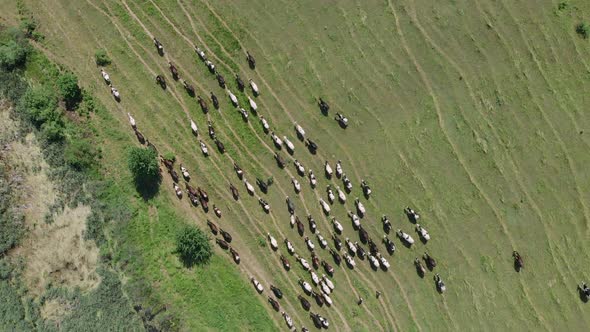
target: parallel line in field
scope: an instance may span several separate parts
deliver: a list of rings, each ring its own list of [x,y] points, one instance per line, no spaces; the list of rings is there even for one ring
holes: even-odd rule
[[[207,0],[201,0],[207,6],[209,10],[216,18],[237,41],[241,48],[244,52],[246,49],[239,39],[227,24],[211,6]],[[289,86],[279,74],[279,73],[271,62],[269,62],[270,67],[284,87],[286,91],[290,93],[295,101],[299,103],[302,108],[304,108],[308,105],[299,99]],[[295,122],[295,120],[287,108],[262,76],[259,76],[259,79],[283,109],[291,121],[291,122]],[[352,163],[354,159],[350,155],[346,149],[340,144],[338,139],[332,135],[330,131],[326,130],[325,132],[331,137],[334,143],[340,147],[342,151],[346,156],[348,161]],[[270,58],[264,51],[258,39],[248,32],[245,33],[259,46],[260,50],[265,58]],[[353,170],[356,174],[357,178],[361,178],[354,167]],[[317,125],[321,126],[321,121],[319,121]]]
[[[563,101],[560,94],[556,93],[555,89],[551,83],[540,62],[538,58],[535,54],[534,50],[523,36],[522,29],[521,31],[519,27],[519,31],[524,40],[528,50],[532,57],[536,66],[552,94],[558,100]],[[547,33],[545,31],[545,26],[540,25],[538,31],[540,31],[545,41],[555,60],[557,63],[557,56],[553,47],[551,43],[549,42]],[[577,123],[568,110],[563,108],[563,102],[558,102],[557,105],[568,117],[575,129],[579,132],[580,130]],[[570,98],[572,104],[576,110],[580,111],[575,102]],[[587,141],[583,139],[583,136],[581,140],[586,146],[590,146]],[[585,68],[588,69],[585,65],[581,57],[582,64],[583,63]],[[515,18],[513,16],[512,19],[516,22]],[[562,64],[566,66],[569,64],[567,63]],[[588,218],[586,218],[586,219],[588,223]]]
[[[416,171],[411,167],[402,153],[398,149],[398,154],[400,158],[405,165],[413,174],[415,178],[419,181],[423,188],[426,192],[430,192],[426,187],[425,183],[420,178]],[[375,117],[381,127],[383,128],[382,120],[367,108],[367,112]],[[464,252],[461,247],[455,245],[459,251],[463,254],[466,259],[468,263],[471,263]],[[456,324],[450,312],[448,310],[448,314],[452,324],[456,327]],[[384,130],[385,134],[389,139],[389,141],[393,143],[393,141],[390,136],[388,131]],[[448,232],[448,228],[444,227],[445,223],[443,223],[443,228]],[[352,40],[355,41],[354,34]],[[357,48],[361,49],[360,48],[357,43]],[[369,30],[371,28],[366,28]],[[391,92],[394,93],[396,92]]]
[[[308,63],[309,63],[309,62],[308,61]],[[353,70],[353,72],[354,72],[354,71]]]
[[[590,72],[590,68],[586,65],[585,58],[579,54],[579,50],[577,48],[577,44],[572,37],[571,42],[578,55],[577,60],[579,60],[587,72]],[[548,40],[549,32],[546,32],[546,25],[540,25],[540,30],[544,36],[545,40],[547,41],[546,45],[549,45],[551,51],[554,55],[555,59],[557,56],[553,46]],[[575,102],[572,97],[568,88],[566,94],[570,102],[570,104],[574,106],[578,113],[583,114],[584,110],[579,107],[578,103]],[[573,117],[571,113],[566,111],[577,131],[580,132],[580,129],[578,125],[578,121]],[[587,140],[587,136],[581,136],[580,139],[586,146],[590,146]],[[575,78],[579,84],[583,84],[585,82],[577,76]],[[571,39],[573,33],[573,29],[568,29],[568,35]],[[560,62],[561,65],[568,65],[573,68],[571,64],[567,62]],[[555,96],[560,96],[553,91],[552,91]]]
[[[442,50],[430,37],[421,25],[415,13],[414,13],[413,18],[416,23],[416,26],[421,32],[425,38],[442,57],[464,78],[463,81],[465,84],[472,100],[482,119],[485,119],[488,126],[497,140],[499,141],[500,139],[495,127],[493,125],[482,112],[480,105],[476,101],[473,91],[466,76],[457,64],[453,61],[451,57]],[[540,210],[523,183],[519,174],[520,174],[511,155],[507,153],[508,160],[515,175],[515,179],[518,185],[527,198],[528,202],[536,213],[539,219],[544,219]],[[551,242],[548,238],[548,244],[553,257],[553,261],[557,266],[557,262],[553,254],[554,251],[551,247]],[[548,234],[548,230],[545,223],[542,224],[546,234]],[[501,169],[503,168],[495,161],[496,165]],[[530,301],[531,305],[532,301]]]
[[[503,231],[503,232],[514,249],[514,241],[511,236],[507,226],[501,217],[497,207],[493,203],[466,166],[466,165],[458,149],[450,138],[446,131],[443,118],[437,98],[432,89],[427,77],[412,52],[409,48],[405,39],[403,32],[399,23],[398,16],[390,0],[388,0],[389,7],[394,16],[397,31],[400,36],[403,46],[408,54],[412,59],[415,66],[426,85],[428,91],[432,98],[438,117],[439,125],[448,142],[451,146],[454,152],[453,153],[467,174],[470,181],[491,208]],[[534,305],[529,299],[531,306],[542,323],[547,329],[547,325],[543,317]],[[525,291],[526,296],[530,298],[524,284],[522,284]]]
[[[507,54],[513,53],[508,45],[508,44],[502,35],[494,28],[492,30],[494,31],[502,43],[502,47],[506,50]],[[524,72],[524,69],[519,66],[514,60],[513,64],[515,68],[519,70]],[[525,127],[518,119],[515,115],[514,119],[518,122],[521,127]],[[487,15],[480,9],[480,10],[485,19]],[[514,166],[515,168],[515,173],[519,173],[516,166]],[[530,89],[529,89],[529,93],[532,97],[533,93]],[[478,3],[478,7],[479,9],[479,5]],[[498,85],[497,82],[496,85]]]
[[[520,188],[524,193],[531,206],[539,218],[540,219],[544,219],[540,210],[522,182],[517,168],[514,161],[510,155],[508,155],[510,164],[515,174],[515,178]],[[458,71],[461,76],[465,77],[463,73],[453,60],[443,51],[438,46],[427,34],[421,26],[415,14],[414,15],[414,20],[416,21],[418,29],[421,31],[426,38],[442,56],[444,58]],[[499,140],[499,137],[493,125],[487,120],[482,113],[482,118],[486,119],[488,126],[492,131],[495,137]],[[478,105],[475,99],[468,81],[465,78],[463,81],[467,86],[471,96],[474,101],[475,105]],[[548,243],[551,254],[552,254],[554,263],[558,264],[554,256],[550,240],[548,238]],[[549,232],[544,222],[543,227],[546,235]],[[545,79],[546,83],[550,86],[543,72],[542,74]],[[542,71],[540,64],[536,64],[540,71]],[[480,108],[476,107],[481,112]],[[562,273],[562,280],[564,277]]]
[[[506,224],[502,220],[496,206],[492,202],[487,195],[479,185],[460,157],[459,152],[450,139],[450,137],[445,133],[450,144],[453,145],[453,150],[455,150],[455,154],[460,162],[467,173],[469,178],[472,183],[480,192],[488,204],[492,209],[497,219],[500,223],[505,234],[514,248],[514,242],[508,231]],[[529,303],[545,327],[547,326],[544,320],[531,300],[525,285],[520,281],[523,286],[523,290],[525,290],[525,294]],[[438,103],[435,98],[434,93],[429,86],[428,89],[433,97],[435,101],[435,106],[439,115],[439,122],[442,121],[442,115],[439,108]],[[397,16],[394,11],[394,14],[396,17],[396,24],[398,28],[400,35],[402,34],[401,29],[397,20]],[[402,41],[405,48],[409,51],[405,42],[405,40],[402,36]],[[443,123],[440,124],[442,131],[445,131]],[[419,71],[422,76],[426,76],[420,68]],[[389,3],[393,12],[394,10],[390,1]],[[419,28],[419,23],[416,21],[417,25]],[[413,61],[418,65],[417,64],[416,60]],[[425,34],[423,31],[423,35]]]
[[[531,97],[537,108],[542,112],[541,107],[535,100],[534,96],[535,96],[528,86],[527,87],[527,88]],[[507,46],[507,42],[500,36],[501,39],[505,45],[505,47],[508,47],[509,49],[509,46]],[[516,64],[516,63],[513,65],[523,71],[525,70],[521,68]],[[541,70],[540,65],[537,65],[538,69]],[[566,160],[567,158],[567,151],[563,151],[566,153]],[[556,133],[558,132],[554,131],[554,135],[558,134]],[[530,48],[529,47],[529,52],[531,52]],[[509,51],[507,52],[511,53],[513,52]],[[564,262],[567,264],[567,261]],[[570,171],[572,171],[571,168]]]
[[[271,150],[270,146],[269,148],[268,145],[266,143],[262,143],[267,147],[267,149]],[[175,31],[180,34],[181,34],[178,29],[175,28]],[[169,21],[168,19],[168,23],[171,24],[173,24]],[[306,206],[306,210],[308,210],[307,208]],[[261,139],[260,139],[261,141],[263,140]],[[316,195],[317,197],[317,192]],[[185,39],[186,41],[186,38]]]
[[[515,189],[513,185],[513,181],[508,181],[503,167],[494,159],[497,168],[506,179],[512,193],[518,195],[518,189],[527,196],[527,203],[531,208],[535,209],[536,205],[522,180],[519,169],[515,161],[509,153],[506,153],[510,167],[514,176],[514,178],[519,188]],[[500,136],[495,128],[486,117],[480,106],[475,99],[475,96],[470,92],[474,103],[482,118],[486,119],[488,126],[491,130],[497,141],[501,142]],[[464,74],[455,63],[452,63],[452,59],[445,54],[442,55],[448,59],[448,62],[452,64],[464,78],[465,84],[469,84]],[[551,251],[554,263],[557,264],[551,248],[551,240],[547,237],[548,230],[545,224],[543,222],[544,233],[547,238],[547,243]],[[479,3],[475,2],[482,17],[491,27],[491,23],[487,20],[487,16],[479,6]],[[501,91],[501,88],[492,74],[492,76],[494,87],[497,91]],[[494,30],[499,40],[503,41],[503,37],[493,28],[489,28]],[[537,208],[536,213],[539,219],[543,219],[543,217]],[[515,121],[519,126],[524,127],[520,121],[515,116]],[[517,310],[522,313],[521,308],[517,305],[513,305]],[[489,59],[485,52],[481,52],[486,59]],[[511,52],[503,44],[503,46],[507,53]],[[531,304],[532,300],[527,298]],[[468,34],[475,40],[471,34],[471,33]],[[471,91],[470,87],[467,88]]]
[[[250,217],[248,212],[247,211],[247,210],[241,201],[239,201],[240,207],[241,205],[243,212],[249,217],[247,218],[251,220],[250,224],[259,229],[256,225],[255,220],[254,218]],[[224,179],[228,182],[230,181],[219,168],[215,163],[214,165],[218,171]],[[127,8],[130,13],[136,20],[136,21],[140,22],[140,21],[132,10],[128,7]],[[272,213],[271,212],[270,216],[273,221],[276,227],[276,219]],[[142,23],[142,27],[149,33],[149,30]],[[232,199],[230,196],[226,197],[230,202]],[[294,284],[290,282],[292,287],[296,289],[296,285],[295,287]],[[281,233],[279,228],[279,232],[284,238],[284,234]],[[124,0],[123,3],[127,6]],[[285,274],[285,271],[282,271],[283,274]],[[189,116],[190,118],[190,116],[187,112],[187,116]],[[212,157],[215,154],[211,154]],[[263,234],[265,233],[261,233],[259,234]],[[289,280],[288,277],[287,280]]]
[[[587,73],[590,73],[590,68],[586,61],[585,62],[586,57],[584,52],[580,51],[578,47],[578,43],[575,41],[585,41],[577,34],[573,28],[569,28],[565,31],[561,31],[567,33],[569,43],[573,46],[577,56],[576,58],[584,67]],[[546,8],[555,10],[557,6],[552,1],[551,6],[542,6],[538,9],[544,10]],[[555,16],[555,12],[551,12],[548,16]],[[563,63],[559,64],[563,66]],[[578,78],[580,77],[575,77]]]
[[[564,61],[559,62],[557,54],[553,46],[548,39],[550,32],[547,32],[544,25],[540,25],[539,30],[542,34],[545,40],[544,45],[548,46],[553,56],[556,63],[558,62],[564,66],[569,66],[574,70],[575,70],[571,64]],[[573,100],[569,89],[565,87],[561,88],[566,91],[565,96],[569,100],[569,104],[572,105],[576,113],[583,114],[584,110],[580,108],[578,104]],[[581,127],[580,129],[579,123],[568,109],[565,109],[564,111],[568,116],[573,125],[577,132],[581,132]],[[590,144],[588,141],[588,136],[579,136],[580,141],[590,148]],[[557,98],[561,99],[561,94],[557,93],[552,88],[552,94]],[[576,81],[581,85],[585,83],[581,80],[579,76],[575,76]],[[585,69],[589,71],[583,62],[581,58],[580,60],[583,64]],[[560,107],[563,109],[563,104],[559,103]]]
[[[251,221],[254,220],[249,214],[247,211],[248,210],[244,207],[242,202],[239,202],[239,203],[242,208],[242,210]],[[224,173],[223,173],[215,163],[212,163],[213,166],[217,168],[218,172],[223,176]],[[272,313],[272,311],[270,311],[266,305],[263,305],[268,312]],[[259,275],[261,270],[262,271],[265,271],[262,269],[256,269],[259,270]],[[212,186],[213,190],[216,191],[215,188],[215,186]],[[250,224],[255,225],[255,222],[251,222]],[[129,46],[129,47],[133,49],[133,48],[130,43]],[[145,62],[140,58],[143,64],[144,63],[145,65]],[[252,275],[255,273],[250,272],[250,275]],[[295,306],[292,306],[292,309],[294,310]],[[294,286],[291,282],[291,286],[293,286],[294,288]],[[107,17],[110,17],[110,15],[107,15]],[[116,23],[114,22],[112,23],[116,25]],[[234,234],[236,234],[235,231]],[[288,277],[287,280],[289,280]],[[284,275],[284,270],[283,273]]]
[[[533,59],[547,85],[550,89],[551,93],[559,102],[556,102],[561,110],[565,113],[577,132],[581,131],[577,121],[573,117],[571,113],[568,109],[564,108],[565,102],[560,93],[556,93],[556,88],[552,85],[551,81],[545,72],[538,58],[535,56]],[[549,49],[554,57],[556,62],[558,62],[556,53],[548,38],[548,34],[545,29],[545,25],[540,25],[539,30],[546,42],[544,45],[548,45]],[[587,225],[590,221],[588,215],[587,206],[583,204],[584,200],[581,195],[581,188],[578,192],[579,200],[582,204]],[[569,93],[564,95],[566,95],[570,101],[572,106],[580,113],[584,112],[578,106],[578,104],[573,101]],[[586,147],[590,147],[590,145],[585,138],[588,136],[581,136],[580,140]],[[582,59],[580,59],[586,69],[588,69]],[[529,46],[532,53],[533,51],[532,47]],[[578,82],[583,83],[578,78]],[[526,46],[530,45],[527,41]],[[566,61],[565,66],[569,65]]]
[[[342,317],[342,314],[336,309],[335,308],[336,313]],[[272,217],[273,221],[276,227],[276,220],[273,215]],[[133,13],[129,13],[137,19],[135,20],[139,20],[135,14]],[[148,31],[143,24],[141,25],[147,30],[145,31],[149,33],[149,29]],[[130,7],[129,10],[131,10]],[[268,146],[267,147],[268,149]],[[278,229],[278,226],[277,227]],[[279,231],[280,233],[280,230]],[[284,238],[284,235],[283,236]]]
[[[396,326],[397,320],[389,309],[389,306],[386,306],[382,309],[385,309],[386,314],[390,320],[393,325],[394,329],[399,329],[399,326]],[[400,282],[395,276],[395,272],[390,272],[393,276],[398,286],[402,292],[403,297],[406,301],[411,311],[411,306]],[[313,71],[318,79],[318,80],[322,81],[318,74],[313,63],[307,57],[306,59],[308,64],[314,68]],[[375,282],[380,287],[376,289],[384,289],[383,285],[376,279]],[[372,282],[365,278],[363,278],[367,284],[372,284]],[[329,221],[323,215],[325,223],[329,225]],[[338,106],[337,102],[331,101],[331,104]],[[384,297],[384,301],[390,303],[387,297]],[[376,207],[376,206],[372,200],[370,204]],[[316,198],[319,199],[319,195],[316,191]],[[374,274],[370,274],[371,277],[374,277]],[[418,322],[416,321],[417,326],[419,326]],[[363,275],[359,273],[360,277]],[[327,227],[330,228],[330,226]]]
[[[399,62],[395,54],[390,51],[387,47],[386,44],[380,36],[381,34],[376,32],[372,29],[370,25],[365,25],[364,27],[371,35],[373,41],[377,41],[387,56],[385,57],[381,57],[386,65],[389,61],[387,60],[395,60],[399,65]],[[407,84],[410,80],[417,85],[421,85],[423,84],[419,79],[415,79],[415,74],[410,71],[409,68],[404,68],[406,67],[400,65],[400,68],[395,68],[399,71],[406,69],[403,73],[407,75],[404,79],[404,84]],[[360,9],[363,3],[362,0],[355,0],[355,2]]]
[[[573,161],[563,140],[549,119],[546,113],[539,104],[535,102],[539,111],[547,125],[551,130],[558,142],[561,149],[564,153],[574,180],[575,188],[578,195],[579,202],[583,209],[584,216],[587,224],[590,220],[588,208],[583,199],[582,198],[581,190],[579,186],[579,181]],[[518,24],[516,24],[519,34],[531,56],[535,65],[547,84],[550,86],[545,73],[540,64],[538,59],[524,35]],[[517,22],[512,13],[507,7],[504,1],[500,1],[502,5],[506,10],[506,11],[513,22],[517,23]],[[531,97],[535,95],[531,93]]]
[[[244,207],[243,211],[247,214],[248,214],[246,209]],[[134,50],[132,46],[128,43],[130,48],[133,50]],[[145,64],[145,62],[141,58],[140,56],[140,60]],[[270,312],[270,311],[265,305],[265,309]],[[110,17],[110,15],[106,15],[104,16]],[[117,23],[113,22],[114,25],[117,25],[115,24]],[[122,33],[121,36],[124,36]],[[213,189],[215,190],[215,186]],[[91,5],[95,6],[92,4],[91,4]],[[236,234],[235,231],[234,234]],[[242,268],[243,270],[243,265]],[[251,272],[250,274],[252,274]]]
[[[530,93],[531,99],[539,111],[544,121],[551,130],[557,141],[567,160],[569,169],[573,176],[576,191],[580,204],[582,205],[585,218],[587,225],[589,220],[586,211],[587,207],[583,202],[574,165],[567,148],[557,130],[553,126],[541,106],[536,100],[535,95],[527,85],[527,88]],[[518,29],[519,33],[537,69],[542,76],[545,82],[553,92],[553,89],[546,76],[538,59],[524,36],[519,26]],[[578,294],[572,290],[568,285],[563,274],[562,270],[558,268],[558,271],[564,284],[569,291],[573,298]],[[561,260],[569,271],[571,275],[575,278],[575,275],[571,269],[567,258],[561,256]],[[553,249],[549,240],[549,250],[556,266],[558,262],[555,258]],[[511,19],[517,24],[516,20],[512,15],[510,11],[503,2],[502,4]],[[540,216],[541,211],[535,203],[532,209]],[[581,304],[578,301],[577,307],[580,312],[582,312]],[[530,200],[534,203],[529,195],[525,192]],[[545,223],[543,224],[543,225],[546,230]]]

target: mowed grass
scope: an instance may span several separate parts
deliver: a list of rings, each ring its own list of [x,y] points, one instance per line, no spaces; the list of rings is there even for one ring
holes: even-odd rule
[[[312,157],[299,142],[295,156],[320,177],[324,160],[341,159],[356,188],[345,207],[334,205],[333,214],[346,226],[345,236],[357,240],[345,215],[358,191],[361,177],[371,182],[375,195],[365,204],[369,216],[362,222],[374,238],[382,237],[379,218],[387,213],[396,228],[412,231],[401,210],[409,204],[420,211],[433,240],[407,249],[400,245],[388,273],[372,272],[363,261],[355,271],[338,268],[335,277],[334,307],[318,309],[337,329],[372,330],[496,330],[583,329],[589,322],[575,288],[578,282],[590,276],[584,271],[589,259],[587,243],[590,183],[584,171],[588,161],[588,96],[588,43],[575,34],[574,25],[588,18],[588,3],[568,0],[565,10],[550,2],[538,4],[476,1],[389,1],[379,2],[343,1],[328,4],[316,1],[155,1],[131,2],[87,0],[72,3],[55,0],[29,3],[47,37],[44,45],[49,55],[77,72],[83,85],[97,93],[113,114],[112,124],[102,126],[110,168],[116,177],[125,179],[124,150],[133,136],[108,135],[126,125],[126,111],[135,115],[141,131],[163,151],[174,151],[225,213],[219,224],[237,237],[235,245],[242,255],[240,278],[255,274],[264,284],[277,283],[287,294],[281,303],[299,326],[312,324],[297,302],[297,278],[304,275],[298,266],[288,273],[279,268],[277,256],[257,242],[267,232],[292,239],[301,254],[305,245],[289,227],[283,196],[296,196],[289,181],[295,170],[279,171],[272,160],[272,144],[254,116],[247,127],[191,49],[193,43],[203,47],[225,76],[231,90],[236,94],[233,73],[256,80],[262,92],[256,103],[275,131],[295,141],[291,121],[299,121],[320,147],[319,156]],[[148,276],[147,281],[162,302],[176,304],[186,328],[230,328],[214,318],[203,322],[190,313],[201,310],[210,296],[220,308],[232,308],[232,297],[215,287],[184,291],[194,276],[180,271],[169,249],[170,237],[159,238],[155,230],[171,235],[177,222],[161,222],[171,208],[204,228],[205,214],[173,200],[167,179],[151,213],[145,203],[125,234],[139,250],[129,272]],[[204,133],[207,118],[176,82],[164,93],[153,82],[153,74],[168,74],[167,59],[174,61],[203,97],[213,90],[223,102],[221,112],[212,111],[210,116],[229,152],[203,159],[189,130],[188,117],[193,118]],[[238,185],[230,161],[235,160],[246,170],[248,179],[274,177],[275,183],[266,199],[273,206],[273,215],[264,215],[254,199],[243,196],[238,204],[228,197],[228,181]],[[322,179],[314,193],[302,178],[303,192],[296,200],[297,215],[313,214],[324,237],[330,233],[328,220],[322,217],[317,202],[329,181]],[[438,271],[449,288],[443,296],[436,294],[430,272],[423,281],[416,274],[411,261],[428,249],[439,261]],[[105,48],[114,61],[108,71],[124,97],[120,105],[113,102],[91,59],[95,49]],[[336,110],[344,112],[351,119],[351,127],[343,132],[331,118]],[[512,269],[511,250],[519,250],[525,259],[526,269],[518,274]],[[331,116],[322,117],[314,101],[320,95],[332,104]],[[149,35],[155,35],[164,43],[166,57],[157,56]],[[249,71],[243,57],[246,49],[257,57],[257,71]],[[212,263],[231,275],[230,260],[219,255]],[[253,300],[256,294],[249,288],[243,296]],[[354,304],[359,295],[366,298],[362,307]],[[201,302],[191,296],[198,293],[208,297]],[[377,289],[384,294],[378,302],[373,295]],[[325,251],[319,250],[320,257],[331,261]],[[236,325],[242,317],[231,317]],[[212,140],[204,140],[213,149]]]

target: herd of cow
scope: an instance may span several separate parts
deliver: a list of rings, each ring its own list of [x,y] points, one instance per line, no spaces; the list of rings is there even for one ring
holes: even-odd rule
[[[324,176],[329,181],[336,179],[342,180],[343,189],[338,185],[328,184],[325,192],[326,198],[318,198],[320,208],[333,229],[331,237],[333,245],[318,231],[316,222],[311,214],[307,214],[308,230],[317,239],[318,247],[310,236],[305,236],[305,225],[296,214],[294,200],[286,196],[286,206],[290,216],[290,225],[301,237],[311,256],[311,264],[303,257],[303,253],[297,253],[293,243],[285,237],[284,242],[287,251],[309,275],[311,282],[298,277],[298,282],[304,294],[311,297],[317,305],[330,307],[334,302],[331,296],[335,288],[330,278],[334,276],[335,269],[329,262],[320,258],[318,248],[327,251],[337,267],[344,261],[349,269],[354,270],[357,265],[355,258],[368,262],[371,269],[387,271],[391,266],[387,258],[380,251],[376,242],[371,237],[362,223],[367,213],[365,206],[358,197],[354,199],[355,209],[347,211],[352,227],[358,234],[360,243],[347,237],[341,241],[345,226],[332,213],[331,206],[337,201],[344,205],[353,190],[352,180],[345,174],[341,160],[332,165],[324,159]],[[179,199],[186,193],[192,205],[201,207],[205,212],[209,212],[209,196],[203,187],[194,188],[190,183],[190,172],[180,163],[178,168],[184,181],[184,191],[179,185],[181,178],[176,171],[175,162],[160,155],[161,161],[173,180],[173,189]],[[272,131],[268,120],[257,113],[258,107],[254,99],[247,95],[250,110],[259,118],[263,131],[270,136],[275,147],[274,157],[281,170],[288,166],[280,151],[284,148],[292,159],[296,148],[286,135],[280,136]],[[213,63],[200,48],[195,47],[195,52],[215,77],[221,88],[226,89],[230,102],[242,116],[248,122],[248,111],[240,106],[238,98],[228,89],[224,78]],[[213,234],[221,237],[214,240],[221,248],[230,252],[235,263],[240,264],[240,255],[231,245],[232,235],[208,219],[207,224]],[[293,319],[282,310],[279,302],[283,297],[283,291],[271,284],[270,289],[274,298],[269,296],[268,301],[274,310],[281,313],[289,329],[294,329]],[[409,207],[403,210],[409,221],[413,224],[421,241],[424,245],[431,239],[428,231],[419,223],[420,215]],[[311,303],[304,295],[298,295],[298,300],[304,310],[308,311],[315,326],[319,328],[329,328],[329,319],[311,311]],[[437,265],[436,260],[425,251],[422,260],[416,257],[413,263],[419,276],[423,278],[428,270],[432,271]],[[389,256],[393,255],[397,246],[387,235],[393,230],[388,216],[382,215],[381,221],[384,234],[381,240]],[[318,180],[314,172],[308,169],[297,159],[293,159],[295,170],[300,177],[307,177],[312,190],[316,189]],[[306,132],[301,125],[294,123],[294,133],[313,155],[317,155],[318,145],[306,136]],[[235,162],[233,166],[239,180],[243,182],[250,196],[254,196],[256,189],[245,177],[245,171]],[[157,151],[156,147],[138,130],[135,119],[128,112],[128,119],[140,143],[145,144]],[[212,122],[208,121],[208,133],[221,154],[225,153],[225,147],[216,134]],[[410,234],[398,229],[394,233],[407,248],[416,243]],[[114,98],[119,102],[121,97],[118,90],[113,87],[109,75],[101,68],[101,75],[110,88]],[[359,186],[366,201],[372,196],[372,190],[367,181],[361,179]],[[434,274],[434,285],[441,294],[447,289],[440,275]],[[273,252],[279,251],[279,242],[269,232],[266,237]],[[347,128],[350,120],[342,114],[337,113],[335,119],[342,128]],[[327,116],[331,106],[320,97],[318,103],[321,112]],[[180,81],[179,70],[170,61],[168,65],[174,81]],[[279,253],[279,259],[285,271],[291,271],[291,266],[287,257]],[[183,78],[182,85],[190,96],[195,97],[195,88]],[[256,178],[256,184],[263,193],[267,193],[270,183]],[[260,97],[260,91],[254,80],[248,80],[254,98]],[[264,293],[264,286],[254,277],[249,278],[258,293]],[[266,213],[270,213],[270,204],[261,197],[257,197],[259,204]],[[301,184],[296,177],[290,177],[296,195],[301,192]],[[164,75],[156,75],[156,83],[164,89],[168,86]],[[201,110],[207,115],[209,106],[201,96],[197,96]],[[239,189],[231,183],[229,187],[232,196],[236,201],[240,198]],[[210,152],[204,140],[198,139],[202,154],[208,156]],[[245,85],[239,75],[235,75],[237,88],[244,93]],[[246,58],[251,69],[257,68],[254,57],[248,52]],[[211,101],[216,110],[220,107],[219,98],[211,91]],[[164,55],[163,45],[155,37],[153,40],[159,54]],[[191,118],[190,125],[193,135],[200,137],[197,125]],[[211,204],[215,215],[221,219],[222,213],[217,205]],[[362,304],[363,299],[359,297],[358,304]],[[364,249],[362,244],[367,245],[369,250]],[[382,293],[376,290],[377,298]],[[319,272],[320,266],[325,273]],[[308,330],[303,326],[302,331]]]

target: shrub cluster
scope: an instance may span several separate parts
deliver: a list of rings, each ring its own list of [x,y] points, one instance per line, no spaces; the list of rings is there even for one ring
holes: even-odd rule
[[[37,31],[38,21],[33,17],[32,13],[26,6],[22,0],[18,0],[16,1],[18,13],[20,17],[20,23],[19,27],[26,37],[36,41],[42,41],[45,37]]]
[[[588,23],[582,22],[584,23],[579,23],[576,27],[576,33],[577,33],[582,37],[587,40],[590,36],[590,26]]]
[[[26,61],[27,56],[30,52],[30,48],[23,33],[20,30],[13,28],[5,30],[0,37],[0,67],[4,69],[11,70],[24,65]]]
[[[110,58],[104,49],[100,49],[95,52],[95,61],[98,66],[106,66],[112,63]]]
[[[212,254],[212,248],[207,235],[201,230],[195,226],[188,225],[179,231],[176,238],[176,253],[179,255],[180,259],[186,267],[191,267],[194,265],[200,265],[208,262]]]
[[[62,118],[62,110],[58,107],[57,98],[51,87],[43,86],[30,87],[25,93],[17,107],[17,111],[27,117],[37,128],[41,130],[42,136],[49,141],[58,141],[64,138],[65,125]]]
[[[157,193],[161,179],[160,171],[157,156],[157,152],[151,148],[146,148],[132,147],[128,153],[128,167],[131,172],[137,189],[144,199],[149,199]]]
[[[74,106],[78,114],[88,114],[104,108],[99,102],[79,88],[77,79],[72,73],[64,73],[40,53],[29,47],[26,38],[21,38],[23,33],[11,33],[0,29],[0,66],[0,100],[8,100],[13,106],[12,116],[19,119],[23,134],[33,131],[39,139],[44,158],[50,166],[50,179],[59,185],[58,208],[66,204],[76,205],[80,203],[91,206],[91,214],[87,221],[85,238],[95,240],[99,246],[105,242],[104,227],[107,221],[126,222],[133,216],[129,205],[121,199],[121,195],[113,192],[114,184],[105,181],[97,171],[98,167],[96,161],[100,154],[94,147],[93,140],[92,123],[79,124],[67,118],[61,100]],[[6,175],[0,157],[0,300],[0,331],[54,331],[54,326],[40,316],[40,308],[43,304],[43,299],[39,302],[33,297],[27,296],[25,288],[20,282],[17,270],[3,256],[6,251],[18,244],[19,237],[26,231],[22,215],[15,214],[16,206],[11,200],[12,183]],[[115,272],[100,268],[101,283],[98,288],[86,294],[82,294],[77,290],[72,293],[60,288],[54,298],[64,299],[76,304],[63,318],[60,330],[78,331],[87,330],[135,331],[141,329],[141,322],[133,311]],[[26,31],[34,31],[36,24],[24,22],[22,28]],[[21,46],[27,52],[15,52],[14,45]],[[42,296],[49,300],[52,287]]]
[[[68,109],[75,109],[80,102],[82,96],[82,92],[78,84],[78,79],[73,73],[67,72],[62,74],[61,74],[57,80],[56,84],[61,97],[65,102]]]

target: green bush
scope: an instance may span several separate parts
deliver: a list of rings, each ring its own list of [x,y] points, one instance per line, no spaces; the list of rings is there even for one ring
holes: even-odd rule
[[[77,170],[83,170],[91,168],[94,164],[96,155],[96,151],[92,144],[86,140],[81,138],[72,140],[65,148],[64,156],[66,163],[72,167]]]
[[[11,70],[24,65],[30,50],[30,47],[27,40],[21,30],[14,28],[10,28],[0,32],[0,68]]]
[[[51,118],[55,118],[56,117],[57,101],[56,97],[52,90],[46,86],[39,86],[37,87],[32,87],[27,90],[22,99],[19,111],[25,113],[32,120],[33,124],[39,127],[45,122]]]
[[[111,60],[107,53],[104,49],[100,49],[95,52],[95,61],[98,66],[106,66],[110,64],[111,64]]]
[[[257,240],[259,246],[262,247],[266,247],[267,243],[266,238],[263,236],[259,236]]]
[[[60,109],[57,106],[57,100],[53,91],[48,86],[30,87],[25,93],[17,110],[27,115],[34,125],[41,129],[44,138],[50,141],[56,141],[63,138],[65,127]]]
[[[82,102],[79,106],[77,110],[78,114],[82,116],[87,116],[92,113],[101,112],[99,111],[105,110],[101,103],[94,98],[90,93],[83,89],[82,94]]]
[[[17,72],[0,69],[0,98],[6,98],[11,102],[16,104],[18,102],[28,89],[28,85],[24,79]]]
[[[28,331],[32,330],[32,326],[26,320],[26,314],[20,297],[16,290],[6,281],[0,281],[0,297],[3,301],[0,301],[0,331]]]
[[[73,73],[67,72],[59,76],[56,83],[61,96],[66,103],[68,108],[72,108],[80,102],[82,96],[82,92],[78,84],[78,79]]]
[[[590,25],[588,25],[588,24],[584,22],[579,24],[576,27],[576,31],[579,35],[585,39],[589,39],[587,38],[590,37]]]
[[[22,0],[18,0],[16,1],[18,13],[20,17],[20,27],[26,36],[27,37],[37,41],[43,39],[43,36],[38,32],[36,30],[38,26],[38,21],[33,17],[32,13],[26,6]]]
[[[50,141],[58,141],[63,139],[65,135],[64,130],[65,132],[65,127],[63,122],[59,120],[51,120],[44,123],[41,127],[42,133],[44,138]]]
[[[157,154],[153,149],[134,147],[130,149],[128,156],[128,166],[133,176],[137,190],[141,193],[144,198],[149,198],[157,192],[160,180],[161,180],[159,167],[157,158]]]
[[[164,159],[173,161],[174,162],[176,161],[176,157],[175,157],[174,153],[173,153],[169,151],[165,153],[164,152],[163,157]]]
[[[21,20],[20,27],[23,31],[26,36],[30,38],[34,36],[33,35],[38,25],[37,20],[32,17],[23,17]]]
[[[2,259],[0,259],[0,281],[10,279],[12,275],[13,268],[6,260]]]
[[[567,9],[568,7],[568,3],[564,1],[558,4],[558,10],[562,11],[563,10]]]
[[[191,267],[194,265],[200,265],[208,262],[212,254],[212,248],[207,235],[201,230],[195,226],[190,226],[186,225],[177,235],[176,240],[176,253],[179,255],[180,259],[186,267]]]

